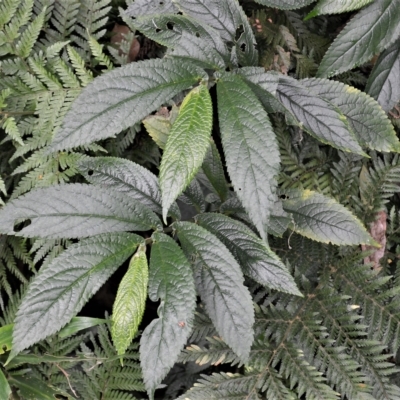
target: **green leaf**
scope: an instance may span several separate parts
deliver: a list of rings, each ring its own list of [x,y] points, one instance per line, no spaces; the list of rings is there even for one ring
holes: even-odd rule
[[[216,146],[212,138],[202,165],[202,170],[209,180],[212,186],[222,201],[226,200],[228,193],[228,187],[226,181],[223,167],[220,155]]]
[[[287,10],[298,9],[306,6],[314,2],[316,0],[255,0],[255,2],[263,5],[268,7],[279,8],[277,9]]]
[[[128,270],[120,282],[113,308],[111,333],[113,342],[118,354],[123,355],[137,333],[139,325],[142,319],[145,309],[147,295],[148,273],[148,267],[145,246],[141,246],[137,252],[132,258]]]
[[[219,239],[203,228],[192,223],[186,222],[179,222],[174,224],[179,239],[185,251],[197,259],[201,269],[197,271],[200,281],[198,289],[207,312],[218,332],[224,340],[240,358],[244,363],[248,360],[253,337],[254,311],[250,294],[244,285],[242,272],[234,257]]]
[[[5,325],[0,328],[0,354],[4,354],[7,351],[11,350],[12,346],[12,338],[13,324],[7,324],[9,325]]]
[[[0,233],[29,237],[56,238],[75,238],[86,237],[108,232],[127,231],[146,231],[160,226],[160,221],[154,213],[140,203],[125,194],[116,192],[110,188],[79,184],[65,184],[34,190],[10,202],[0,210]],[[30,224],[17,232],[15,224],[23,220],[29,220]]]
[[[218,114],[224,152],[228,172],[236,192],[244,207],[263,238],[266,237],[268,219],[275,197],[275,189],[277,184],[275,178],[279,171],[279,164],[280,160],[278,147],[274,133],[267,114],[254,94],[238,75],[225,74],[218,81],[217,87],[218,107]]]
[[[334,200],[316,192],[308,190],[297,190],[293,189],[284,193],[290,197],[283,202],[284,209],[292,214],[294,222],[293,230],[304,236],[319,242],[336,244],[337,245],[352,245],[365,244],[376,245],[360,221],[348,210],[342,205],[338,203]]]
[[[267,244],[254,234],[247,226],[240,222],[221,214],[207,213],[196,216],[196,221],[199,225],[206,229],[220,239],[231,252],[244,270],[244,274],[250,277],[260,284],[273,289],[297,295],[301,295],[292,277],[286,267],[275,253],[271,250]]]
[[[277,97],[281,102],[300,122],[307,132],[323,143],[325,143],[342,150],[359,154],[365,155],[353,134],[349,129],[348,123],[345,116],[329,102],[309,91],[309,89],[300,82],[288,77],[281,77],[277,92]]]
[[[171,129],[161,163],[159,177],[162,196],[163,216],[165,222],[169,208],[172,204],[188,185],[194,177],[201,166],[208,148],[212,125],[212,107],[211,98],[208,90],[205,85],[199,85],[190,92],[185,98],[180,108],[179,114]]]
[[[400,99],[400,40],[398,40],[380,55],[369,77],[365,91],[376,99],[382,107],[384,111],[389,112]]]
[[[141,203],[155,212],[160,214],[162,213],[161,200],[161,194],[157,177],[147,169],[129,160],[115,157],[85,157],[78,163],[78,167],[86,179],[91,183],[101,187],[106,187],[113,191],[121,192]],[[171,214],[179,218],[180,216],[179,209],[175,203],[171,209]]]
[[[321,79],[307,79],[300,82],[318,96],[334,104],[346,117],[359,142],[375,150],[388,152],[393,151],[400,152],[400,144],[393,126],[390,121],[377,102],[365,93],[355,88],[336,81]]]
[[[10,387],[5,376],[1,369],[0,370],[0,399],[8,400],[12,392]]]
[[[150,262],[149,297],[154,302],[161,301],[158,311],[159,318],[152,321],[143,332],[140,343],[140,357],[145,385],[151,400],[154,395],[154,391],[175,363],[191,332],[193,324],[194,312],[196,304],[196,294],[191,266],[174,240],[162,233],[154,233]]]
[[[326,53],[320,65],[318,72],[318,77],[327,77],[339,74],[355,67],[363,64],[369,60],[375,55],[390,46],[392,42],[400,36],[400,0],[377,0],[372,3],[360,11],[345,27],[337,37]]]
[[[135,2],[128,7],[125,12],[127,15],[136,17],[136,18],[142,15],[153,14],[161,14],[178,12],[175,5],[173,4],[171,0],[165,0],[161,1],[157,0],[135,0]]]
[[[180,60],[164,59],[155,59],[131,63],[111,71],[98,77],[86,87],[74,102],[65,118],[63,126],[57,133],[49,151],[67,149],[86,144],[113,136],[140,121],[154,110],[158,109],[164,102],[203,79],[207,79],[205,72],[190,64],[184,63]]]
[[[234,0],[226,0],[222,2],[219,0],[175,0],[174,2],[183,13],[203,22],[216,30],[225,42],[234,42],[239,63],[243,66],[258,64],[258,52],[256,49],[256,42],[253,32],[246,16],[238,1]]]
[[[91,297],[107,280],[117,269],[134,251],[143,238],[137,235],[128,233],[110,233],[82,240],[78,243],[72,245],[38,273],[29,286],[16,315],[13,336],[13,342],[12,355],[16,354],[35,343],[58,331],[74,317]]]
[[[88,317],[73,317],[69,323],[60,331],[58,333],[59,338],[65,338],[73,335],[82,330],[86,329],[102,324],[106,323],[108,321],[105,319],[94,318]]]
[[[179,200],[186,204],[188,204],[194,207],[198,213],[204,212],[206,207],[204,195],[203,191],[197,178],[194,178],[181,196],[179,196]]]
[[[281,201],[276,201],[272,210],[268,226],[268,233],[275,236],[282,237],[283,233],[287,230],[289,226],[292,221],[291,215],[285,212]]]
[[[313,10],[306,16],[305,20],[312,18],[319,15],[330,14],[335,14],[353,11],[361,8],[375,0],[339,0],[341,1],[333,0],[319,0],[319,1]]]

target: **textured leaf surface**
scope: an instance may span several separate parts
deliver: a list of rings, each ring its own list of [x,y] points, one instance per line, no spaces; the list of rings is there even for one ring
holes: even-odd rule
[[[272,289],[298,295],[301,295],[292,277],[286,267],[275,253],[271,250],[267,244],[254,234],[247,226],[240,222],[232,219],[227,216],[220,214],[205,213],[195,217],[198,224],[212,233],[223,242],[235,257],[244,270],[244,274],[248,275],[257,282]]]
[[[207,312],[218,332],[223,339],[244,362],[248,359],[251,345],[253,341],[253,335],[254,311],[251,298],[247,288],[243,284],[243,277],[240,267],[233,256],[219,239],[203,228],[192,223],[180,222],[174,225],[177,231],[179,239],[186,252],[196,257],[201,268],[199,272],[200,278],[200,295]]]
[[[155,59],[141,62],[130,63],[98,77],[85,88],[75,101],[65,118],[63,126],[57,133],[51,146],[51,151],[66,149],[90,143],[106,138],[111,137],[141,120],[154,110],[158,108],[165,102],[202,79],[208,79],[203,71],[190,64],[183,64],[180,60],[164,59]]]
[[[268,219],[274,200],[275,189],[277,184],[275,178],[279,170],[279,156],[278,145],[267,114],[256,97],[239,76],[226,74],[217,83],[218,113],[223,145],[228,172],[236,192],[244,207],[263,238],[266,236]]]
[[[373,240],[369,235],[360,221],[348,210],[343,206],[334,200],[316,192],[308,190],[303,191],[297,190],[292,190],[287,192],[289,199],[283,202],[284,209],[292,214],[294,222],[294,230],[302,235],[314,240],[321,242],[339,245],[374,244]]]
[[[161,1],[157,0],[135,0],[133,4],[128,7],[125,12],[127,15],[132,16],[136,18],[142,15],[151,15],[165,13],[170,13],[179,12],[171,0],[165,0]]]
[[[253,32],[247,18],[237,0],[227,0],[223,1],[217,0],[176,0],[175,3],[183,13],[201,21],[215,29],[224,40],[235,44],[237,55],[241,65],[257,65],[258,61],[258,52],[255,47],[256,43]]]
[[[204,194],[197,178],[194,178],[181,196],[179,196],[179,200],[194,207],[198,213],[204,212],[206,206],[205,201]]]
[[[390,111],[393,107],[400,99],[400,40],[398,40],[380,55],[369,77],[366,88],[366,92],[376,99],[378,102],[386,112]]]
[[[351,69],[366,62],[386,48],[395,40],[400,36],[400,0],[377,0],[364,8],[354,17],[350,21],[340,33],[328,50],[321,63],[318,72],[318,76],[323,77],[329,77]]]
[[[58,331],[76,315],[90,298],[107,280],[116,270],[134,251],[137,246],[144,239],[137,235],[126,233],[110,233],[82,240],[78,243],[71,246],[38,273],[30,285],[23,299],[16,316],[13,334],[13,346],[12,353],[16,354],[33,344]]]
[[[8,383],[6,378],[3,373],[1,369],[0,372],[0,398],[5,400],[9,399],[9,397],[11,394],[11,389]]]
[[[179,114],[169,134],[166,146],[160,166],[160,173],[159,177],[162,196],[163,216],[165,221],[169,209],[172,204],[188,185],[194,177],[201,166],[208,148],[212,125],[212,107],[211,98],[207,87],[203,85],[199,85],[188,94],[181,105]]]
[[[355,88],[351,87],[339,82],[322,79],[306,79],[301,82],[309,88],[312,92],[335,105],[346,117],[357,139],[363,144],[373,149],[380,151],[400,151],[400,144],[393,126],[382,109],[376,101],[366,94]]]
[[[66,184],[35,190],[10,202],[0,210],[0,233],[29,237],[56,238],[77,238],[86,237],[108,232],[127,231],[144,231],[160,226],[161,222],[155,214],[146,207],[128,196],[105,187],[100,188],[96,186],[79,184]],[[22,220],[30,220],[30,224],[18,232],[14,231],[14,224]]]
[[[284,10],[298,9],[306,6],[314,2],[316,0],[255,0],[256,2],[265,6],[272,7]]]
[[[145,246],[141,246],[135,255],[132,258],[128,270],[122,279],[119,285],[115,301],[114,300],[112,319],[111,334],[114,345],[119,355],[124,354],[137,332],[144,313],[147,295],[148,273],[148,267],[147,263],[146,250]]]
[[[152,246],[150,264],[149,296],[152,301],[156,302],[160,299],[161,303],[158,309],[159,318],[152,321],[146,328],[141,337],[140,356],[145,385],[151,399],[155,389],[175,363],[192,330],[194,311],[196,303],[196,295],[191,266],[180,248],[174,240],[164,234],[154,233],[153,238],[154,242]]]
[[[307,15],[306,19],[314,17],[318,15],[331,14],[335,14],[347,12],[356,10],[361,8],[375,0],[339,0],[341,1],[335,0],[319,0],[317,4],[313,10]]]
[[[350,130],[345,116],[336,109],[332,104],[310,92],[309,89],[299,82],[289,77],[281,77],[277,92],[277,97],[282,103],[300,122],[310,134],[322,142],[342,150],[360,154],[364,154],[354,135]]]
[[[162,210],[161,203],[161,194],[157,177],[147,169],[129,160],[115,157],[94,157],[92,158],[86,157],[79,162],[79,168],[82,173],[89,182],[98,186],[109,188],[111,190],[124,193],[146,206],[155,212],[161,214]],[[174,215],[179,216],[179,209],[175,204],[170,212]]]

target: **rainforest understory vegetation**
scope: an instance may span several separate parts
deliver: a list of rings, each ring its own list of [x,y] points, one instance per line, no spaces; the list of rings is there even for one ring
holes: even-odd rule
[[[0,0],[0,400],[90,399],[97,400],[257,400],[400,400],[400,70],[400,0]]]

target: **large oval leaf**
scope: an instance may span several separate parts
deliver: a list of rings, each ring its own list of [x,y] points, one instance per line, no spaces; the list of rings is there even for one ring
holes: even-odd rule
[[[309,238],[319,242],[328,243],[339,245],[376,244],[365,229],[361,222],[348,210],[342,205],[338,203],[333,199],[327,197],[319,193],[308,190],[303,191],[294,189],[287,192],[289,198],[283,202],[284,209],[292,214],[294,223],[293,230]]]
[[[257,282],[272,289],[297,295],[301,295],[292,277],[286,267],[275,253],[271,250],[267,244],[254,234],[247,226],[240,222],[232,219],[225,215],[212,213],[205,213],[196,217],[197,223],[212,233],[223,242],[235,257],[244,270],[244,274],[248,275]]]
[[[160,168],[160,184],[162,195],[163,215],[164,221],[171,205],[189,184],[196,174],[201,166],[209,145],[209,139],[211,134],[212,120],[212,107],[211,98],[208,90],[205,85],[200,85],[191,91],[186,97],[181,105],[179,114],[173,125],[170,133],[168,137]]]
[[[194,311],[196,303],[196,295],[192,270],[190,265],[180,248],[174,240],[164,234],[154,233],[153,238],[153,243],[151,251],[149,289],[149,298],[156,303],[160,299],[161,303],[158,309],[159,318],[152,321],[143,332],[141,339],[140,353],[141,363],[145,385],[150,397],[153,398],[155,389],[175,363],[192,330]]]
[[[161,194],[157,177],[147,169],[129,160],[115,157],[85,157],[79,162],[78,166],[81,172],[90,183],[103,187],[105,186],[113,190],[124,193],[143,204],[155,212],[160,214],[162,213],[161,200]],[[175,203],[171,208],[171,214],[179,218],[180,214],[179,209]]]
[[[400,99],[400,38],[391,46],[380,55],[369,77],[365,91],[376,99],[385,111],[389,112]]]
[[[319,15],[330,14],[334,14],[347,12],[356,10],[361,8],[375,0],[339,0],[341,1],[333,0],[319,0],[318,3],[313,10],[309,13],[305,19],[306,20]]]
[[[13,355],[52,334],[57,332],[75,316],[89,299],[107,280],[126,259],[132,254],[139,243],[143,241],[142,237],[134,234],[124,233],[110,233],[82,240],[78,243],[71,246],[40,271],[29,286],[16,315],[13,333],[13,344],[12,351]]]
[[[400,0],[377,0],[372,3],[363,9],[352,19],[340,33],[328,50],[321,63],[318,72],[318,76],[323,77],[329,77],[351,69],[366,62],[386,48],[395,40],[400,36]]]
[[[263,238],[266,237],[268,219],[275,199],[275,189],[277,184],[275,178],[279,171],[279,152],[277,142],[267,114],[254,94],[238,75],[226,74],[219,79],[217,86],[218,104],[218,114],[223,146],[228,172],[237,194],[247,212]]]
[[[277,97],[287,109],[291,112],[310,134],[322,142],[342,150],[364,155],[362,150],[353,133],[349,130],[349,126],[345,116],[330,103],[311,92],[300,82],[288,77],[281,77],[277,91]]]
[[[160,226],[161,222],[155,214],[140,203],[130,197],[105,187],[101,188],[96,186],[79,184],[65,184],[32,191],[10,202],[0,210],[0,233],[29,237],[56,238],[77,238],[86,237],[108,232],[127,231],[146,231]],[[30,220],[30,224],[19,231],[16,231],[15,225],[22,220]]]
[[[306,79],[301,82],[314,93],[338,107],[345,116],[357,138],[361,143],[375,150],[388,152],[393,151],[400,151],[400,144],[393,126],[377,102],[365,93],[353,87],[348,86],[340,82],[323,79]]]
[[[111,71],[97,78],[87,86],[75,101],[66,116],[62,128],[58,131],[50,148],[51,151],[67,149],[86,144],[113,136],[124,129],[133,125],[161,106],[165,102],[202,79],[207,79],[205,72],[190,64],[183,63],[179,60],[165,59],[154,59],[140,62],[131,63]]]
[[[184,222],[174,223],[180,241],[186,252],[196,257],[201,268],[198,272],[200,279],[199,289],[201,298],[205,305],[206,310],[218,332],[224,340],[240,358],[245,363],[248,359],[254,333],[252,328],[254,321],[254,311],[250,294],[243,283],[243,277],[240,267],[233,256],[219,239],[203,228],[192,223]]]
[[[120,282],[113,308],[111,332],[113,342],[118,354],[123,355],[137,332],[144,313],[147,295],[148,273],[148,269],[146,253],[146,246],[140,246],[136,254],[132,258],[128,270]]]

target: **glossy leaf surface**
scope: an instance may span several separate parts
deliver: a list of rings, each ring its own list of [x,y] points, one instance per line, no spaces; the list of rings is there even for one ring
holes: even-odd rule
[[[12,353],[16,354],[33,344],[58,331],[74,317],[91,297],[107,280],[116,270],[134,251],[137,246],[144,239],[137,235],[126,233],[110,233],[82,240],[78,243],[72,245],[38,273],[30,285],[24,297],[16,315],[13,336],[13,344]]]
[[[123,355],[137,333],[139,325],[142,319],[144,313],[147,295],[148,273],[148,269],[146,253],[146,248],[141,246],[135,255],[131,259],[128,270],[120,282],[115,300],[113,305],[113,309],[111,329],[111,334],[114,345],[119,355]]]
[[[97,78],[86,87],[74,102],[65,118],[63,127],[58,131],[51,146],[50,151],[67,149],[90,143],[113,136],[140,121],[154,110],[158,109],[163,103],[202,79],[208,78],[204,72],[190,64],[182,64],[180,60],[164,59],[154,59],[140,62],[131,63],[113,70]]]
[[[277,184],[275,178],[279,170],[279,154],[277,142],[267,114],[254,94],[239,76],[225,74],[217,83],[218,109],[218,114],[223,146],[228,172],[236,192],[244,207],[263,238],[265,239],[270,211],[274,201],[275,189]]]
[[[267,244],[258,237],[244,224],[221,214],[206,213],[197,216],[196,219],[199,225],[206,229],[220,239],[231,252],[242,267],[244,274],[250,277],[260,284],[273,289],[297,295],[301,295],[292,277],[286,267],[275,253],[271,250]]]
[[[351,20],[339,34],[325,55],[320,65],[318,72],[318,76],[323,77],[329,77],[351,69],[355,67],[363,64],[369,60],[375,55],[390,46],[390,44],[400,36],[400,0],[376,0],[364,8]]]
[[[201,282],[199,288],[201,298],[205,306],[206,310],[218,332],[223,339],[244,362],[248,359],[251,345],[253,341],[253,334],[254,312],[251,298],[247,288],[243,285],[243,276],[240,267],[230,252],[218,238],[203,228],[195,224],[186,222],[174,223],[180,241],[186,253],[191,254],[196,258],[197,264],[200,268],[198,272]]]
[[[159,177],[162,196],[163,216],[165,221],[169,208],[176,199],[185,189],[197,173],[202,164],[208,148],[212,125],[212,107],[210,94],[206,86],[200,85],[191,91],[185,98],[180,108],[179,114],[171,129],[161,163]]]
[[[101,233],[123,231],[145,231],[160,226],[161,222],[155,214],[140,203],[125,195],[104,187],[101,188],[93,185],[73,184],[65,184],[41,189],[37,189],[10,202],[0,210],[0,233],[13,234],[17,236],[51,238],[77,238],[93,236]],[[30,220],[30,224],[19,231],[15,231],[15,224],[22,220]]]
[[[353,11],[361,8],[374,1],[375,0],[339,0],[341,1],[333,0],[319,0],[317,4],[313,10],[307,15],[306,19],[308,19],[319,15],[330,14],[335,14]]]
[[[89,317],[73,317],[69,323],[62,329],[58,333],[59,338],[65,338],[73,335],[82,330],[90,328],[97,326],[101,324],[107,323],[106,319],[93,318]]]
[[[11,389],[3,372],[0,369],[0,398],[6,400],[8,400],[10,395],[11,395]]]
[[[284,209],[292,214],[294,222],[293,229],[302,235],[319,242],[341,245],[374,244],[374,242],[359,220],[348,210],[343,206],[334,200],[316,192],[308,190],[291,190],[287,192],[289,198],[283,202]]]
[[[155,319],[147,326],[142,335],[140,348],[141,362],[145,385],[151,399],[154,391],[177,360],[179,354],[191,333],[196,302],[196,294],[194,285],[192,268],[180,248],[174,240],[164,234],[154,233],[150,262],[149,297],[153,302],[161,301],[158,311],[159,318]]]

